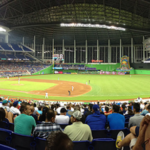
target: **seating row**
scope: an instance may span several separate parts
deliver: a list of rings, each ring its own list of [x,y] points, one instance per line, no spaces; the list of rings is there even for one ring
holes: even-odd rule
[[[3,129],[0,128],[0,144],[6,145],[14,148],[18,150],[45,150],[45,145],[46,141],[47,140],[36,137],[36,138],[32,136],[28,136],[17,134],[9,130]],[[87,141],[75,141],[73,142],[74,146],[74,150],[105,150],[109,149],[112,150],[116,150],[115,144],[115,140],[111,138],[98,138],[100,139],[95,139],[91,142]],[[129,148],[127,147],[125,147],[125,150],[129,150]]]

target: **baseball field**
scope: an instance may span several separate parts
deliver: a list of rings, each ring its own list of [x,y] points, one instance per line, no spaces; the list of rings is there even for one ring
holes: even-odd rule
[[[9,79],[5,78],[0,79],[0,96],[12,98],[29,99],[41,100],[64,101],[83,101],[106,100],[117,100],[134,99],[138,97],[146,98],[150,97],[150,76],[146,75],[90,75],[84,75],[74,74],[70,75],[64,74],[53,74],[49,75],[29,76],[24,77],[20,77],[20,83],[18,83],[18,77]],[[48,94],[48,99],[45,99],[45,95],[46,91]],[[68,95],[68,90],[71,91],[71,96]],[[72,92],[72,86],[75,87]],[[89,82],[90,79],[90,84]]]

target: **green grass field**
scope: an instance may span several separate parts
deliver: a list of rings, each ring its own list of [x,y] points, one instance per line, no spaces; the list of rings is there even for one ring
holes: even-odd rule
[[[73,97],[51,97],[49,94],[49,100],[81,100],[109,100],[115,100],[130,99],[134,99],[138,97],[139,96],[143,98],[145,98],[150,97],[150,76],[144,75],[131,75],[131,78],[130,75],[68,75],[62,74],[64,75],[47,75],[33,76],[23,77],[21,78],[32,79],[39,79],[54,80],[58,80],[58,76],[60,80],[65,81],[69,81],[82,83],[86,84],[90,79],[90,85],[93,89],[91,91],[85,94],[79,96]],[[37,98],[42,100],[46,98],[45,97],[41,95],[27,94],[29,93],[21,92],[22,91],[29,91],[40,90],[44,90],[53,86],[55,86],[56,85],[52,83],[50,84],[37,82],[21,81],[20,79],[20,83],[24,85],[22,86],[15,86],[12,84],[17,84],[17,81],[6,81],[6,79],[1,79],[0,82],[0,89],[4,89],[0,91],[0,95],[9,95],[10,99],[12,95],[12,97],[20,98],[21,97],[27,97],[32,99]],[[17,92],[16,92],[12,90],[17,90]],[[7,89],[9,90],[4,90]]]

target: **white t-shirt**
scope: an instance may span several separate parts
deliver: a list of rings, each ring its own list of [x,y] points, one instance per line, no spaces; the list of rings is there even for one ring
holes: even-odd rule
[[[12,112],[14,114],[19,114],[20,115],[21,114],[19,109],[18,109],[13,106],[10,108],[10,112]]]
[[[4,105],[0,106],[4,109],[6,109],[9,113],[10,109],[8,106],[2,106]]]
[[[34,107],[34,111],[33,114],[36,115],[36,113],[38,110],[38,108],[36,107]]]
[[[46,96],[48,96],[48,93],[45,93]]]
[[[56,109],[57,113],[60,114],[60,112],[61,108],[64,108],[62,107],[60,107]]]
[[[71,111],[74,111],[74,108],[71,107]]]
[[[55,122],[55,123],[60,124],[69,124],[69,116],[61,115],[56,115]]]

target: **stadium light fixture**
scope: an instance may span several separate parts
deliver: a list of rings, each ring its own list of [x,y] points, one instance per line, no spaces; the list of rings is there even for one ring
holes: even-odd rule
[[[120,27],[111,26],[96,24],[89,24],[75,23],[61,23],[60,26],[63,27],[84,27],[97,28],[101,28],[112,29],[117,30],[124,31],[127,29]]]
[[[0,32],[6,32],[6,29],[5,29],[1,27],[0,28]]]

